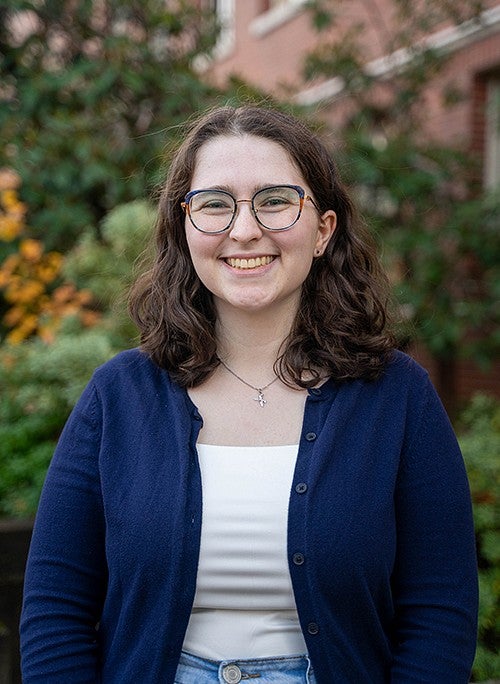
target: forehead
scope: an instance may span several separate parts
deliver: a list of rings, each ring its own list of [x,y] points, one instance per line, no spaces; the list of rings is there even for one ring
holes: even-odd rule
[[[246,134],[244,135],[227,135],[215,137],[203,144],[197,153],[191,188],[214,186],[241,188],[256,188],[263,185],[287,183],[296,184],[305,184],[302,175],[288,151],[279,143],[262,137]]]

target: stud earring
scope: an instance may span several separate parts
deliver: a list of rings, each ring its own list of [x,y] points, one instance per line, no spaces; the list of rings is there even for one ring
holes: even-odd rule
[[[315,253],[314,251],[315,256],[320,256],[321,254],[321,250],[319,249],[315,249]]]

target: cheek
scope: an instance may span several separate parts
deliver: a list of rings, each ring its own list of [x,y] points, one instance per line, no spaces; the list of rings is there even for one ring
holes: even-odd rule
[[[201,271],[205,270],[212,261],[216,259],[216,253],[220,240],[219,236],[207,236],[193,229],[188,228],[186,232],[186,238],[191,260],[199,276]]]
[[[203,254],[207,246],[201,238],[205,237],[191,227],[187,225],[186,230],[186,239],[190,255],[193,261],[199,256],[197,255]]]
[[[286,237],[290,239],[286,245],[286,249],[297,258],[306,262],[312,260],[317,241],[317,231],[312,229],[301,232],[291,233]]]

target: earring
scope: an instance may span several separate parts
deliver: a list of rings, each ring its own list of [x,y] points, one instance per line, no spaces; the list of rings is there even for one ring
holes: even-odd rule
[[[314,251],[315,256],[320,256],[321,254],[321,250],[319,249],[315,249],[315,253]]]

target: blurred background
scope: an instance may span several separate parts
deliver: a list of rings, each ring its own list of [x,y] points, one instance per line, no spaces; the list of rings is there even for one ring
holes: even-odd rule
[[[254,103],[275,106],[303,117],[326,140],[378,243],[392,283],[399,345],[427,367],[458,433],[471,482],[481,582],[480,629],[473,681],[500,680],[500,515],[500,2],[496,0],[25,0],[2,0],[0,7],[0,684],[19,682],[17,624],[26,551],[41,486],[60,430],[93,370],[117,352],[138,344],[136,331],[126,317],[126,287],[151,248],[156,195],[186,121],[205,108],[222,104]]]

